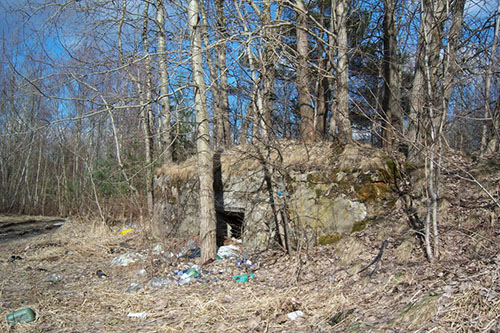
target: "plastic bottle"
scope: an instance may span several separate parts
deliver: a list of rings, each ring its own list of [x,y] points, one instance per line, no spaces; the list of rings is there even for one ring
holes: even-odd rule
[[[22,323],[27,323],[31,322],[35,320],[35,314],[31,308],[23,308],[25,309],[18,310],[12,313],[7,315],[7,320],[9,324]]]

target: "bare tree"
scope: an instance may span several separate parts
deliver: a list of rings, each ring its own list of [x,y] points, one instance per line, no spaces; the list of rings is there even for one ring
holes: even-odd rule
[[[383,64],[383,71],[384,87],[382,104],[383,118],[382,133],[383,143],[383,147],[387,150],[392,150],[396,141],[396,135],[402,136],[403,123],[400,96],[401,85],[400,74],[400,68],[397,53],[397,40],[395,20],[395,0],[384,0],[384,7],[383,36],[384,49]]]
[[[215,207],[213,185],[213,154],[210,147],[210,137],[206,106],[206,88],[203,76],[203,66],[201,36],[199,14],[199,5],[198,0],[190,0],[188,9],[189,23],[191,31],[191,40],[192,64],[195,93],[195,102],[197,130],[198,134],[196,139],[197,145],[199,185],[200,189],[200,227],[201,249],[202,253],[201,260],[203,262],[216,256],[216,224]]]
[[[497,5],[495,25],[493,40],[491,48],[488,66],[485,79],[485,106],[484,119],[491,118],[491,135],[488,135],[488,124],[485,122],[482,129],[480,156],[482,157],[493,154],[498,150],[500,138],[500,120],[499,103],[497,100],[497,110],[491,110],[490,99],[491,81],[493,74],[493,67],[496,62],[496,46],[497,48],[500,26],[500,1],[497,1]]]
[[[162,0],[157,0],[156,7],[157,12],[156,21],[158,28],[158,52],[159,62],[160,82],[159,113],[161,134],[159,138],[162,143],[163,153],[163,161],[167,163],[171,162],[173,157],[172,154],[171,129],[171,114],[170,99],[168,90],[169,80],[165,47],[166,42],[165,37],[166,33],[165,28],[165,8]]]
[[[143,13],[143,23],[142,38],[145,55],[145,79],[144,77],[145,82],[142,94],[142,118],[144,137],[146,171],[145,175],[146,181],[146,198],[148,215],[152,215],[154,202],[153,187],[152,165],[153,159],[153,146],[154,148],[152,131],[153,123],[152,98],[152,77],[151,58],[149,49],[148,32],[149,10],[149,2],[145,1]],[[140,73],[136,76],[140,77]],[[142,91],[139,86],[139,91]]]
[[[304,141],[313,141],[315,136],[314,125],[314,111],[312,106],[311,97],[309,86],[310,82],[308,64],[309,53],[308,40],[307,11],[302,0],[296,0],[297,21],[296,26],[297,50],[297,84],[299,108],[299,113],[301,118],[300,127],[301,136]]]
[[[347,13],[348,9],[346,0],[335,0],[331,2],[331,8],[334,25],[333,29],[336,36],[336,45],[333,45],[337,51],[337,55],[335,95],[335,102],[332,108],[332,116],[330,126],[330,132],[333,137],[337,137],[340,143],[347,143],[352,141],[352,131],[349,116],[349,93],[348,54],[347,25]]]
[[[229,117],[230,117],[230,112],[228,96],[228,76],[226,62],[226,44],[229,37],[227,31],[224,10],[224,0],[215,0],[216,14],[216,25],[219,42],[217,62],[217,71],[220,77],[220,93],[219,97],[220,109],[220,115],[218,115],[218,132],[216,140],[221,147],[229,147],[232,142],[231,138]]]

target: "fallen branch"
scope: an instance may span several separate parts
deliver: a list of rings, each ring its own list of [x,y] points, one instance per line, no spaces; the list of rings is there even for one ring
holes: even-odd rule
[[[384,240],[381,245],[380,249],[377,255],[368,265],[358,272],[358,274],[364,271],[370,267],[371,266],[375,264],[374,268],[373,269],[369,275],[371,277],[375,272],[381,259],[384,249],[387,243],[387,240]]]

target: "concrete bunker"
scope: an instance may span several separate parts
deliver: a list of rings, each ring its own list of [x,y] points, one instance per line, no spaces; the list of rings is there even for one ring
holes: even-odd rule
[[[286,223],[286,232],[294,245],[304,241],[313,245],[328,237],[333,238],[352,233],[356,226],[368,221],[378,212],[385,209],[390,195],[387,183],[387,156],[373,148],[356,144],[349,145],[340,148],[334,145],[317,144],[308,146],[277,142],[281,145],[267,155],[260,146],[242,146],[214,154],[214,194],[217,223],[217,245],[221,245],[230,237],[242,242],[242,246],[248,249],[261,250],[279,245],[276,241],[278,233],[281,238],[283,234],[279,227],[280,223]],[[155,184],[158,201],[155,207],[154,224],[158,237],[191,237],[199,235],[199,188],[196,157],[180,163],[166,165],[156,171]],[[276,217],[282,207],[286,208],[286,215],[276,222]],[[279,193],[286,187],[286,198]],[[271,190],[266,177],[271,177]]]

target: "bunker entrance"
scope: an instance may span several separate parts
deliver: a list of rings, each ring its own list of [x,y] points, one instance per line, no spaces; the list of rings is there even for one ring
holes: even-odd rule
[[[224,245],[224,240],[228,238],[234,238],[240,240],[243,234],[243,230],[244,212],[217,211],[217,246],[220,246]]]

